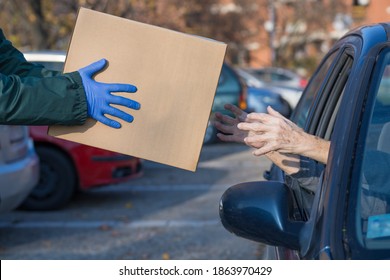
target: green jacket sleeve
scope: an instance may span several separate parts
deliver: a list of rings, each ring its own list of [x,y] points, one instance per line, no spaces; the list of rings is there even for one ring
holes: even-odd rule
[[[59,72],[47,70],[41,66],[27,62],[19,51],[13,47],[0,30],[0,124],[17,125],[49,125],[53,124],[72,125],[76,125],[83,124],[87,117],[87,106],[86,97],[81,78],[78,72],[74,72],[62,75]]]

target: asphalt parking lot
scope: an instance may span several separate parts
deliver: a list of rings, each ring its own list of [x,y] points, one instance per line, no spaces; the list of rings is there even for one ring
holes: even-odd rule
[[[106,186],[87,192],[78,194],[67,207],[59,211],[37,212],[14,211],[0,216],[0,258],[4,260],[9,259],[149,259],[191,259],[195,260],[206,259],[235,259],[248,260],[261,258],[263,248],[256,243],[235,236],[224,229],[219,220],[218,211],[219,199],[226,188],[234,184],[245,181],[262,180],[263,171],[270,166],[268,159],[253,157],[250,149],[242,145],[222,143],[203,147],[198,168],[195,173],[151,162],[144,162],[144,173],[142,177],[118,185]]]

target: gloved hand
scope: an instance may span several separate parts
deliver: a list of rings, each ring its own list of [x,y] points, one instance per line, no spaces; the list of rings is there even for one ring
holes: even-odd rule
[[[94,74],[98,72],[104,68],[107,62],[104,58],[78,70],[81,76],[83,85],[85,89],[87,102],[88,115],[98,121],[108,126],[115,128],[119,128],[121,127],[120,123],[114,120],[107,118],[105,114],[117,117],[129,122],[133,122],[133,116],[111,106],[111,104],[115,104],[125,106],[132,109],[138,110],[140,107],[139,103],[130,99],[119,96],[112,95],[111,92],[126,92],[133,93],[137,91],[136,87],[130,84],[112,84],[96,82],[93,78]]]

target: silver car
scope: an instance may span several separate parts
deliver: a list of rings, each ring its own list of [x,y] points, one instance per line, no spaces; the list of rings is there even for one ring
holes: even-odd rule
[[[23,126],[16,126],[0,125],[0,213],[6,212],[14,209],[18,207],[28,195],[35,185],[36,185],[39,178],[39,161],[34,149],[32,140],[29,138],[27,128]]]

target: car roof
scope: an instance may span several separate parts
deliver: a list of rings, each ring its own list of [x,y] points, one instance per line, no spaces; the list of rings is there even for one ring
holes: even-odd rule
[[[368,25],[361,26],[354,29],[353,29],[345,34],[339,41],[344,38],[350,36],[356,36],[356,35],[362,38],[366,49],[370,48],[375,44],[383,42],[390,41],[390,22],[386,22],[388,23],[379,23]]]

